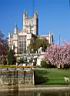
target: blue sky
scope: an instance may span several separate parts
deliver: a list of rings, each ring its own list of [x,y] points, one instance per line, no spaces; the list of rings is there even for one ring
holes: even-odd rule
[[[37,10],[39,15],[39,35],[47,35],[49,32],[53,33],[54,37],[54,39],[55,43],[59,43],[59,34],[60,36],[60,42],[62,43],[66,42],[70,42],[70,11],[69,0],[0,0],[0,29],[5,35],[7,37],[9,32],[13,32],[13,30],[16,24],[17,24],[19,29],[21,30],[22,28],[22,15],[25,10],[27,10],[29,14],[29,16],[32,16],[34,11]]]

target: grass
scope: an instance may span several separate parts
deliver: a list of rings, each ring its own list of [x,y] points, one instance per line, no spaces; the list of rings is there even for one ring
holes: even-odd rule
[[[43,82],[41,82],[41,84],[45,84],[45,85],[67,85],[67,84],[70,84],[70,82],[66,82],[64,81],[64,77],[66,77],[67,76],[68,78],[70,78],[70,69],[56,69],[56,68],[49,68],[45,70],[36,70],[35,73],[37,75],[36,82],[37,83],[37,78],[38,78],[38,81],[40,76],[40,81],[41,81],[41,79],[44,79],[42,80]],[[39,82],[39,81],[38,82]]]

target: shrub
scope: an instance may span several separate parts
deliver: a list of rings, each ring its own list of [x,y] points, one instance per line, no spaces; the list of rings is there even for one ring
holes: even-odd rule
[[[45,74],[45,72],[39,70],[35,70],[34,73],[34,75],[35,79],[34,77],[35,81],[35,85],[39,84],[43,84],[48,81],[48,78],[47,77],[43,77],[43,74]]]
[[[46,68],[56,68],[56,66],[51,64],[51,63],[45,60],[44,60],[42,61],[41,62],[41,67]]]
[[[46,68],[50,65],[46,62],[48,61],[43,60],[42,62],[41,60],[41,67]]]
[[[23,57],[22,59],[21,57],[18,61],[19,64],[24,63]]]

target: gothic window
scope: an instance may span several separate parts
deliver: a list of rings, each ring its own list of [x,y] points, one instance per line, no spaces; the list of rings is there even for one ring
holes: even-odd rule
[[[18,46],[18,53],[21,54],[25,52],[26,48],[26,36],[21,36],[19,37]]]

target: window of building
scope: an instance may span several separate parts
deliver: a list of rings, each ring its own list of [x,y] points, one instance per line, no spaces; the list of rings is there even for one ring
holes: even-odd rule
[[[26,49],[26,36],[19,36],[18,45],[18,54],[20,54],[25,53]]]

